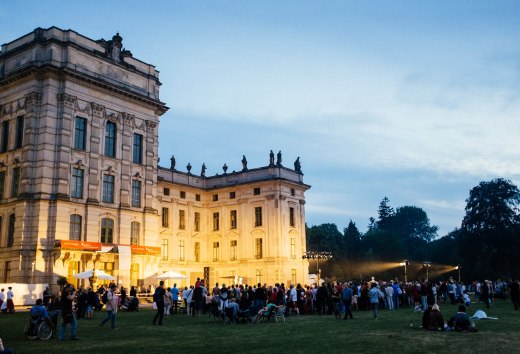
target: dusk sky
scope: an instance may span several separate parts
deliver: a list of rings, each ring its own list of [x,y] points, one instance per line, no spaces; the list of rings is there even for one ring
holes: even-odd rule
[[[283,165],[292,168],[295,158],[300,157],[305,182],[313,187],[306,194],[306,218],[308,224],[335,223],[342,232],[351,218],[364,233],[370,217],[376,217],[380,201],[387,195],[392,207],[416,206],[425,210],[441,236],[460,226],[469,190],[480,182],[502,177],[520,185],[520,1],[305,1],[174,1],[96,1],[53,0],[37,1],[1,0],[0,5],[0,43],[7,43],[40,27],[56,27],[73,30],[92,39],[110,39],[118,31],[123,38],[123,44],[136,58],[156,66],[161,76],[161,99],[171,108],[161,119],[159,135],[160,166],[169,167],[169,157],[174,154],[181,171],[190,162],[198,174],[203,161],[207,167],[206,175],[221,174],[224,162],[233,170],[240,170],[242,154],[247,156],[249,168],[265,166],[269,161],[269,151],[283,151]]]

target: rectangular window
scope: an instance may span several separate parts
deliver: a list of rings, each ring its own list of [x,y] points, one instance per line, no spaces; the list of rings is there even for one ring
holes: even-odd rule
[[[103,218],[101,221],[101,243],[106,243],[111,244],[113,243],[114,225],[114,221],[111,219],[107,218]]]
[[[230,260],[236,260],[237,258],[237,240],[234,240],[230,241]]]
[[[24,118],[23,116],[19,116],[16,120],[16,128],[15,145],[15,149],[20,149],[23,145],[24,125]]]
[[[179,240],[179,261],[184,261],[185,259],[185,255],[184,257],[185,251],[184,240]]]
[[[255,207],[255,227],[259,227],[262,226],[262,207]]]
[[[218,201],[218,194],[214,194],[213,196],[212,194],[212,201]]]
[[[69,239],[72,240],[81,240],[82,220],[82,219],[81,215],[76,214],[72,214],[71,216],[70,214],[70,226]]]
[[[103,192],[102,201],[106,203],[114,203],[114,193],[115,177],[111,175],[103,175]]]
[[[142,164],[143,150],[143,135],[134,133],[133,148],[133,163],[140,164]]]
[[[139,245],[140,226],[139,222],[137,222],[133,221],[132,223],[131,221],[131,229],[130,244],[133,245]]]
[[[80,117],[76,117],[75,123],[74,138],[74,148],[80,150],[86,150],[86,136],[87,120],[84,118]]]
[[[9,131],[9,121],[5,121],[3,122],[2,123],[2,133],[1,150],[0,152],[6,152],[8,151]]]
[[[84,173],[84,169],[73,168],[72,170],[71,193],[71,197],[74,198],[83,198]]]
[[[213,242],[213,260],[214,262],[218,262],[219,260],[219,242]]]
[[[168,258],[168,239],[162,239],[161,251],[161,255],[163,260],[167,260]]]
[[[21,168],[17,167],[13,169],[11,192],[11,196],[14,197],[18,196],[19,192],[20,183],[21,173]]]
[[[195,200],[197,201],[201,201],[201,197],[200,194],[196,194],[195,196]]]
[[[163,207],[162,210],[162,227],[166,227],[165,228],[169,227],[169,209]]]
[[[289,216],[290,226],[293,227],[295,226],[295,209],[292,207],[290,207],[290,212]]]
[[[291,188],[291,196],[295,196],[295,189],[293,188]]]
[[[0,200],[3,199],[4,199],[4,194],[5,176],[5,171],[1,171],[0,174]]]
[[[185,230],[185,210],[179,210],[179,229]]]
[[[256,283],[262,283],[263,274],[262,270],[258,269],[256,271]]]
[[[135,207],[140,208],[141,206],[141,181],[136,180],[132,180],[132,207]]]
[[[8,231],[7,238],[7,247],[12,247],[14,242],[15,224],[15,219],[16,221],[15,214],[11,214],[9,217]]]
[[[168,188],[164,188],[163,191],[163,195],[168,196],[170,195],[170,189]]]
[[[291,269],[291,284],[293,284],[293,285],[297,283],[296,274],[296,269]]]
[[[213,213],[213,231],[218,231],[219,229],[219,213],[217,212],[215,213]]]
[[[295,242],[295,238],[291,238],[290,253],[291,251],[291,258],[294,259],[296,258],[296,253],[295,246],[296,248]]]
[[[180,191],[180,197],[181,199],[185,199],[186,197],[186,192],[184,191]]]
[[[10,277],[11,275],[11,261],[7,261],[5,262],[4,271],[4,283],[10,283],[11,281]]]
[[[259,259],[263,258],[263,251],[262,238],[256,238],[255,241],[255,258]]]
[[[110,121],[106,123],[105,132],[105,156],[111,157],[115,157],[116,155],[116,125]]]
[[[236,195],[237,194],[233,191],[234,192],[230,192],[229,197],[231,199],[235,199]]]
[[[194,231],[199,232],[200,230],[200,214],[199,212],[195,212],[194,215]]]
[[[200,244],[199,242],[195,242],[194,247],[194,254],[195,262],[200,262]]]
[[[3,218],[4,217],[0,216],[0,247],[3,247],[4,243],[3,236],[4,238],[3,227]]]
[[[231,210],[230,213],[230,229],[236,229],[237,227],[237,210]]]
[[[258,187],[256,188],[254,188],[254,195],[260,195],[260,188]]]

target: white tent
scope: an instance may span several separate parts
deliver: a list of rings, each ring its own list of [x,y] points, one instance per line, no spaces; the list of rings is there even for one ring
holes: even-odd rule
[[[74,275],[75,278],[80,279],[86,279],[90,278],[94,274],[98,279],[103,280],[114,280],[115,278],[101,270],[89,270]]]
[[[173,271],[168,271],[156,277],[159,279],[187,279],[188,277],[180,273]]]

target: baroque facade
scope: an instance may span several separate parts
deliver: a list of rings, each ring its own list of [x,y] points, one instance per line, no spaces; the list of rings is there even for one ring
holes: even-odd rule
[[[243,170],[206,177],[204,168],[199,176],[176,169],[174,159],[168,169],[158,166],[158,139],[159,117],[169,109],[159,98],[159,73],[154,66],[138,60],[122,46],[122,37],[117,34],[110,40],[92,40],[73,31],[53,27],[34,31],[3,46],[0,55],[0,274],[6,283],[47,283],[55,285],[59,276],[65,276],[71,282],[77,282],[73,275],[86,270],[100,269],[112,275],[124,286],[156,283],[156,275],[171,269],[188,276],[181,284],[191,283],[198,277],[214,282],[235,282],[241,278],[244,283],[307,282],[308,262],[300,257],[305,251],[305,191],[310,187],[304,183],[298,160],[292,170],[281,165],[281,158],[275,164],[272,155],[267,166],[248,170],[244,156]]]

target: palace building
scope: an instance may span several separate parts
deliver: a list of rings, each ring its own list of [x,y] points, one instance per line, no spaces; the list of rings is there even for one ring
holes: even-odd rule
[[[136,59],[122,44],[123,38],[117,34],[110,40],[92,40],[73,31],[53,27],[46,29],[41,28],[2,46],[0,54],[0,274],[3,283],[48,283],[55,287],[61,275],[77,285],[82,285],[72,275],[97,268],[114,276],[118,284],[126,286],[156,284],[158,275],[170,270],[184,274],[187,278],[176,283],[189,285],[199,277],[211,282],[228,283],[306,283],[308,274],[308,261],[301,258],[306,249],[304,194],[310,186],[304,184],[298,159],[293,169],[282,166],[280,157],[266,156],[267,166],[249,169],[244,156],[242,171],[227,173],[227,166],[216,176],[205,176],[205,166],[199,175],[191,173],[191,166],[184,172],[176,168],[174,157],[167,169],[158,165],[159,119],[169,108],[159,98],[160,86],[159,73],[154,66]]]

